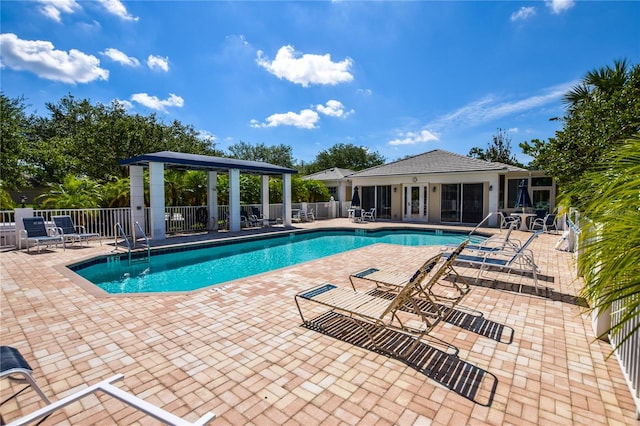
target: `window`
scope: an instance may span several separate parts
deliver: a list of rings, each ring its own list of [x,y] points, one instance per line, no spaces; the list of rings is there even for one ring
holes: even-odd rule
[[[507,208],[515,208],[515,203],[516,205],[519,184],[522,179],[508,179],[507,196]]]
[[[533,187],[548,186],[548,187],[552,186],[553,182],[552,178],[550,177],[535,177],[531,179],[531,186]]]

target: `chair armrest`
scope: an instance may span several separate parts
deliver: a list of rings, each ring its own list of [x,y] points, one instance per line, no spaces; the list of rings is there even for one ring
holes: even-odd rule
[[[75,228],[77,233],[86,233],[86,227],[83,225],[76,225]]]

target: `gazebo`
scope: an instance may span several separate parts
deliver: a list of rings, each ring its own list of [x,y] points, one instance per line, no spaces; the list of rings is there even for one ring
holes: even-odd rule
[[[145,223],[143,170],[146,166],[149,170],[150,184],[150,224],[151,238],[157,240],[166,239],[164,173],[164,169],[193,170],[207,171],[207,210],[212,220],[208,220],[208,230],[217,230],[217,218],[211,215],[218,211],[217,198],[217,173],[229,173],[229,231],[237,231],[241,229],[240,194],[240,173],[261,175],[261,196],[264,218],[269,220],[269,189],[268,180],[269,176],[282,176],[283,212],[283,222],[285,226],[291,226],[291,174],[297,174],[297,170],[262,162],[166,151],[161,152],[145,154],[120,161],[120,165],[129,166],[130,178],[131,208],[132,222]]]

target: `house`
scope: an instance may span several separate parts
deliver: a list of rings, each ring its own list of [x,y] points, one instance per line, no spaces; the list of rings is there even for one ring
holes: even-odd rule
[[[302,177],[302,179],[309,180],[316,180],[322,182],[328,189],[330,194],[334,199],[334,200],[343,202],[350,201],[352,196],[352,188],[349,176],[355,172],[348,169],[333,167],[335,168],[328,169]]]
[[[502,210],[514,213],[519,184],[525,180],[533,205],[531,210],[552,211],[555,207],[556,188],[554,180],[541,171],[533,171],[497,162],[489,162],[437,149],[425,153],[353,173],[347,176],[352,187],[358,187],[362,206],[366,210],[375,207],[378,218],[407,221],[417,221],[436,224],[477,224],[491,212]],[[495,221],[489,225],[498,225]]]

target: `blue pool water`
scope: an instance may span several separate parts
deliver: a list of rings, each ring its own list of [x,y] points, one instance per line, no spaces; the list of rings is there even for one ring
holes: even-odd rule
[[[133,262],[130,266],[126,256],[103,258],[82,264],[72,265],[71,269],[109,293],[131,293],[188,291],[281,268],[378,243],[384,243],[411,246],[457,244],[467,238],[467,234],[437,231],[403,230],[376,231],[352,230],[318,231],[285,235],[239,242],[210,245],[204,248],[172,249],[152,255],[149,262]],[[478,243],[483,237],[474,237]]]

